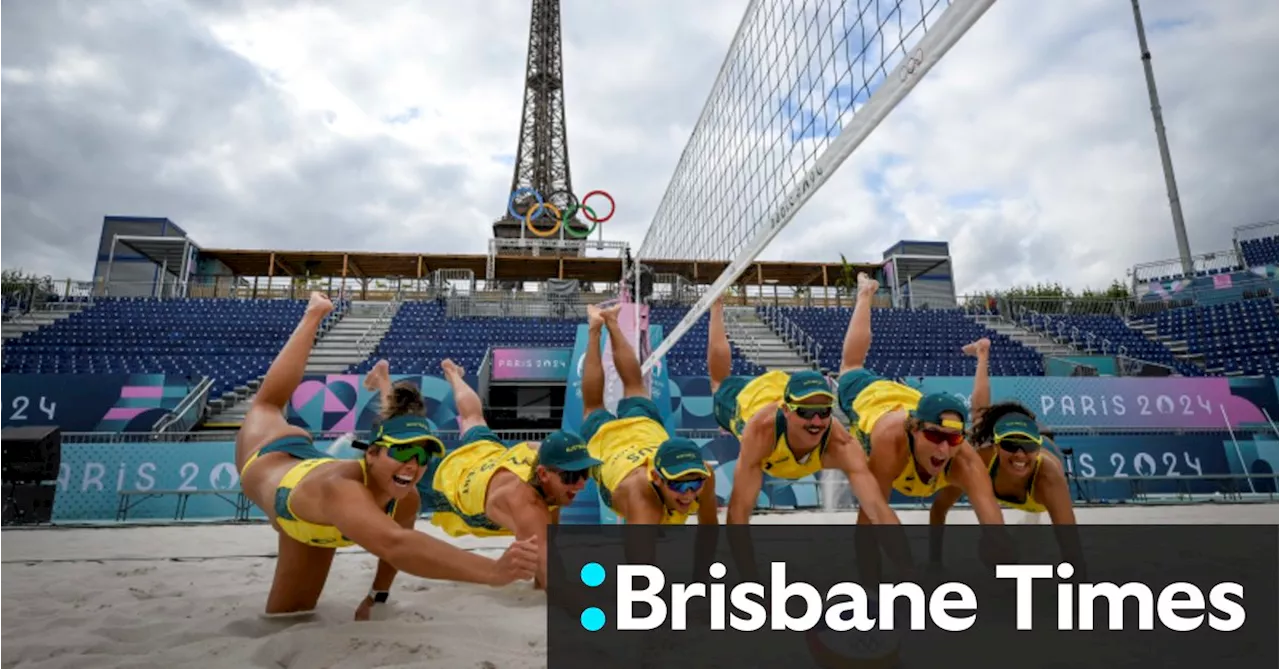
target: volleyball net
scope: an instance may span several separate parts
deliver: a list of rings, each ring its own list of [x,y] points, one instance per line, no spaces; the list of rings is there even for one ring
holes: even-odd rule
[[[643,362],[646,373],[694,325],[716,299],[747,268],[880,123],[995,1],[991,0],[751,0],[720,71],[638,253],[637,260],[731,260],[727,268]]]

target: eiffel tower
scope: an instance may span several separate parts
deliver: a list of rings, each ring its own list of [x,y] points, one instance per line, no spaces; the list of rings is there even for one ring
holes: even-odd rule
[[[525,230],[523,218],[513,218],[507,206],[511,195],[523,188],[532,188],[562,211],[569,205],[572,189],[564,103],[559,0],[533,0],[529,38],[523,110],[512,184],[503,201],[503,214],[493,225],[494,238],[517,239],[524,235],[526,239],[541,239]],[[538,203],[535,197],[527,195],[516,200],[512,209],[522,216]],[[542,248],[540,255],[580,256],[585,254],[584,246],[576,245],[575,249],[552,250]],[[587,226],[576,216],[567,223],[577,232],[585,232]],[[526,255],[531,249],[503,248],[502,255]],[[550,224],[549,211],[534,223],[545,230]],[[558,234],[548,239],[560,239]]]

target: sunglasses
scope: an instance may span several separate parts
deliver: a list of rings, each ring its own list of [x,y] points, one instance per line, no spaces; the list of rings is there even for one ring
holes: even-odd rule
[[[1038,451],[1042,446],[1038,443],[1028,439],[1015,437],[997,440],[997,445],[1003,450],[1010,453],[1016,453],[1020,451],[1028,453],[1033,453]]]
[[[952,446],[957,446],[964,441],[964,433],[948,432],[932,428],[925,428],[923,432],[924,437],[931,442],[938,444],[946,444]]]
[[[664,482],[667,487],[678,494],[682,494],[690,492],[697,492],[702,488],[706,480],[705,478],[698,478],[687,480],[674,481],[669,479],[664,478]]]
[[[419,444],[402,444],[400,445],[390,445],[385,448],[388,455],[395,460],[402,463],[406,463],[413,459],[417,459],[420,466],[426,466],[430,460],[431,454],[436,448],[429,452],[425,447]]]
[[[568,485],[573,485],[585,480],[589,477],[589,470],[561,470],[548,468],[548,470],[555,473],[563,484]]]
[[[818,406],[787,404],[789,409],[802,419],[809,420],[815,417],[825,419],[830,417],[833,411],[833,406]]]

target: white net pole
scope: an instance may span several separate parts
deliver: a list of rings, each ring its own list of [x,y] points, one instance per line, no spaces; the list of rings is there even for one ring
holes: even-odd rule
[[[733,258],[727,268],[647,358],[642,367],[646,373],[690,329],[715,301],[747,268],[854,151],[993,4],[995,0],[921,0],[917,1],[857,0],[854,7],[840,0],[751,2],[702,113],[635,260]]]

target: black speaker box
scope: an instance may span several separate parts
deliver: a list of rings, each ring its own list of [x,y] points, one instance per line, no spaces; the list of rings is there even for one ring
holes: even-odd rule
[[[4,526],[21,525],[50,524],[56,493],[56,485],[52,483],[45,484],[37,483],[3,483],[3,511],[0,520]]]
[[[60,428],[56,426],[5,427],[0,433],[0,480],[6,483],[37,483],[44,481],[57,479],[61,460],[61,435]]]

